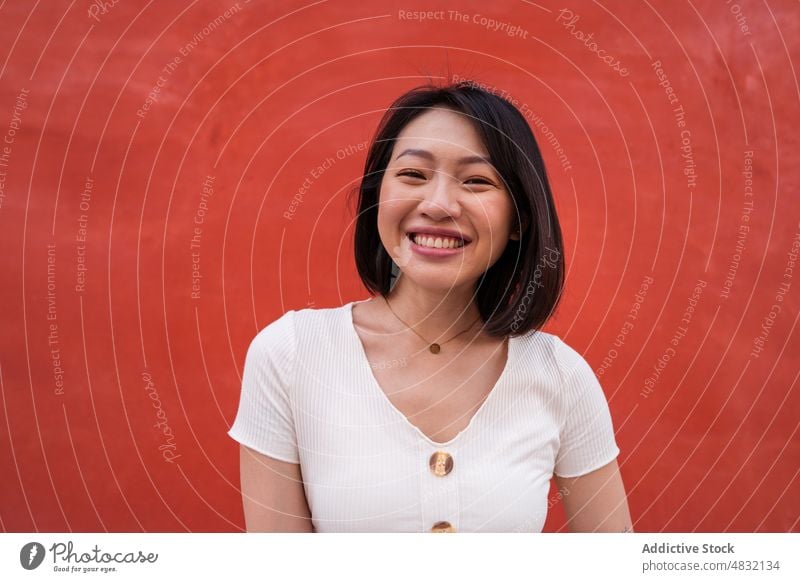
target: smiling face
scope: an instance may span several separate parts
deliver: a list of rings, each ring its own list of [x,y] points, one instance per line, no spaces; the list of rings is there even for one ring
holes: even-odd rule
[[[378,229],[382,243],[404,275],[420,286],[445,290],[475,283],[501,256],[510,237],[518,240],[519,235],[511,232],[515,213],[513,201],[503,182],[488,160],[489,155],[478,133],[463,114],[441,107],[436,107],[414,118],[398,135],[381,183],[378,216]]]

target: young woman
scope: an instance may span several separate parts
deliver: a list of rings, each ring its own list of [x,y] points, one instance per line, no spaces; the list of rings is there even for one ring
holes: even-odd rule
[[[371,146],[360,188],[355,238],[357,271],[373,297],[336,308],[291,310],[258,333],[247,352],[239,412],[229,434],[241,444],[241,482],[248,531],[361,532],[541,532],[547,513],[549,483],[555,477],[571,531],[633,531],[616,457],[619,453],[604,392],[586,361],[558,337],[540,330],[552,313],[561,295],[564,273],[562,236],[541,155],[527,122],[511,103],[469,81],[443,87],[423,86],[402,95],[386,112]]]

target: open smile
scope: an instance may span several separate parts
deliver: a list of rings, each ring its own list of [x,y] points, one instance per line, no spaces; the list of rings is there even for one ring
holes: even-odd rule
[[[458,237],[409,232],[407,236],[411,243],[411,249],[416,253],[425,256],[437,257],[454,255],[462,252],[465,247],[469,245],[471,241]]]

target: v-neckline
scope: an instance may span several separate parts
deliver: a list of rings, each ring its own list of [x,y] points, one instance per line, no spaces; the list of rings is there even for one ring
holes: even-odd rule
[[[416,425],[410,421],[408,417],[393,404],[375,376],[370,364],[364,345],[356,329],[353,317],[353,306],[357,303],[362,303],[368,300],[361,301],[351,301],[343,311],[347,318],[346,325],[348,333],[355,342],[354,347],[360,358],[359,364],[363,367],[368,376],[372,388],[378,391],[383,400],[393,412],[401,418],[404,424],[424,440],[435,447],[444,447],[451,446],[475,424],[492,399],[497,399],[496,394],[505,382],[515,354],[516,338],[509,335],[505,365],[492,388],[477,410],[472,416],[465,427],[449,440],[445,442],[438,442],[433,440]]]

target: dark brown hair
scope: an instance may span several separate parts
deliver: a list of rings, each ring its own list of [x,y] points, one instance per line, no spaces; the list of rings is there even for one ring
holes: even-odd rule
[[[560,299],[564,283],[564,257],[561,231],[541,153],[529,125],[521,113],[506,99],[468,80],[440,87],[430,84],[413,88],[396,99],[382,117],[368,152],[363,177],[359,186],[355,238],[355,260],[359,275],[370,293],[386,295],[391,290],[393,262],[380,240],[377,223],[380,186],[397,137],[408,123],[434,106],[446,107],[465,115],[474,126],[488,151],[490,160],[512,197],[516,215],[515,228],[521,228],[520,240],[510,240],[500,258],[482,276],[476,285],[477,304],[484,323],[484,331],[493,336],[521,335],[531,330],[539,330],[550,317]]]

